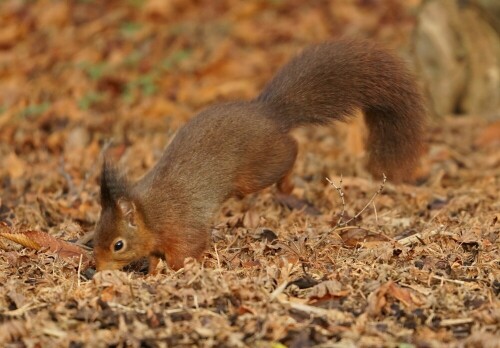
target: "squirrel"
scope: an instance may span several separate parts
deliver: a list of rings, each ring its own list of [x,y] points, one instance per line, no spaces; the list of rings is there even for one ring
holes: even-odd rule
[[[149,259],[149,273],[154,273],[160,258],[165,259],[169,267],[175,270],[183,267],[185,258],[190,257],[200,259],[209,243],[211,219],[225,200],[233,196],[243,196],[276,184],[279,191],[288,194],[292,191],[291,173],[297,154],[297,142],[289,133],[295,128],[308,125],[326,125],[332,121],[346,121],[361,109],[369,130],[367,141],[368,166],[373,174],[385,173],[389,179],[397,182],[411,177],[421,155],[424,142],[426,111],[421,93],[413,76],[399,57],[371,42],[360,40],[338,40],[310,46],[283,66],[255,99],[217,104],[204,109],[181,127],[154,167],[137,182],[132,183],[113,165],[105,160],[100,182],[102,211],[95,228],[94,249],[97,270],[121,268],[144,257]]]

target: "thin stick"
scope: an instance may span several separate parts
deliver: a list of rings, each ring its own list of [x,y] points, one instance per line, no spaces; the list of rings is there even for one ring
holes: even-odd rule
[[[329,233],[336,230],[341,230],[349,228],[359,228],[354,226],[349,227],[348,224],[359,217],[371,204],[373,204],[375,212],[377,223],[378,221],[378,217],[374,202],[375,198],[381,193],[385,185],[387,178],[385,174],[383,174],[383,180],[378,189],[371,198],[361,211],[360,211],[352,218],[347,221],[342,221],[345,211],[345,205],[344,193],[341,186],[342,181],[342,177],[341,177],[339,186],[335,185],[330,179],[326,178],[326,179],[337,191],[342,201],[342,210],[338,221],[335,227],[327,232],[322,234],[318,241],[315,245],[315,247],[322,243]],[[391,240],[393,238],[388,238]]]
[[[437,229],[439,230],[435,230],[428,232],[420,232],[403,238],[396,241],[405,246],[408,246],[415,243],[419,242],[424,238],[431,237],[443,233],[443,229]]]
[[[82,260],[83,256],[84,255],[80,254],[80,258],[79,263],[77,275],[77,284],[79,288],[81,284],[80,276],[81,278],[81,272]]]
[[[269,300],[271,301],[278,297],[286,288],[288,285],[288,280],[286,280],[277,287],[271,294]]]
[[[343,179],[342,174],[339,181],[339,186],[336,186],[335,183],[328,178],[325,179],[330,183],[331,187],[332,186],[336,189],[341,199],[342,203],[342,209],[340,215],[340,216],[337,222],[336,227],[340,227],[342,223],[343,218],[345,213],[346,207],[344,196],[344,193],[342,189],[342,181]]]
[[[219,275],[221,276],[222,279],[222,275],[220,259],[217,247],[217,246],[214,242],[214,246],[217,262]]]
[[[384,187],[387,180],[387,178],[385,174],[383,174],[383,180],[379,187],[379,188],[374,194],[367,204],[364,206],[362,210],[357,213],[354,217],[347,221],[341,224],[342,226],[347,225],[351,222],[356,219],[372,204],[374,200],[382,191]]]
[[[215,253],[216,255],[217,263],[219,270],[221,267],[220,260],[218,252],[217,246],[218,245],[214,244]]]
[[[431,278],[442,281],[441,282],[441,283],[448,282],[456,284],[463,285],[467,283],[465,282],[460,280],[450,279],[445,278],[440,276],[435,275],[431,275]]]
[[[445,327],[459,325],[469,324],[474,322],[474,318],[457,318],[455,319],[447,319],[441,320],[440,324],[438,324],[442,327]]]

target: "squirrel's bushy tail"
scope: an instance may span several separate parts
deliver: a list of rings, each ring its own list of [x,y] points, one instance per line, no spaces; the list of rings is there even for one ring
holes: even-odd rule
[[[266,104],[272,110],[269,114],[278,119],[283,131],[288,131],[299,126],[311,124],[326,124],[333,120],[343,121],[354,115],[359,108],[363,111],[369,130],[367,149],[370,155],[369,160],[370,170],[376,175],[386,174],[390,179],[398,181],[410,178],[421,154],[423,145],[426,113],[422,96],[414,79],[407,69],[403,61],[391,53],[369,42],[360,40],[340,40],[309,47],[283,67],[268,84],[255,101]]]

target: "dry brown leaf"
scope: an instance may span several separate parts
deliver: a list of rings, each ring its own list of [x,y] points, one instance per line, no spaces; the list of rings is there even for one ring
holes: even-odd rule
[[[248,313],[255,315],[256,313],[256,311],[251,308],[247,306],[242,306],[244,305],[240,306],[237,309],[238,314],[241,315]]]
[[[240,264],[245,268],[248,268],[257,267],[261,265],[259,261],[257,260],[250,260],[248,261],[244,261]]]
[[[371,293],[368,297],[367,302],[368,302],[368,306],[366,311],[369,316],[377,316],[381,314],[382,308],[386,305],[387,301],[386,296],[387,290],[391,283],[389,282],[382,285],[376,290]]]
[[[275,195],[278,202],[290,209],[300,210],[309,215],[321,215],[320,211],[310,203],[304,200],[298,198],[293,195],[289,195],[279,193]]]
[[[487,148],[485,147],[500,145],[500,121],[495,121],[497,122],[492,123],[485,128],[478,136],[475,141],[475,146],[482,148]]]
[[[63,258],[78,258],[82,257],[82,262],[88,262],[89,258],[85,250],[76,245],[56,238],[44,232],[36,231],[24,231],[26,232],[10,233],[1,232],[0,236],[15,242],[27,248],[38,250],[45,248],[52,252],[56,253]]]
[[[252,229],[254,229],[258,227],[260,222],[260,218],[259,214],[252,210],[250,210],[245,213],[243,220],[243,226]]]
[[[412,309],[424,303],[409,289],[403,288],[391,281],[382,284],[382,285],[368,296],[368,304],[367,313],[371,316],[377,316],[381,314],[383,308],[387,305],[390,300],[390,296],[396,299],[409,309]]]
[[[338,231],[338,233],[344,242],[345,246],[352,247],[357,247],[363,244],[365,247],[376,246],[381,243],[385,243],[392,240],[385,235],[378,233],[361,228],[347,228]]]
[[[414,297],[412,295],[410,290],[400,287],[394,283],[391,282],[391,283],[388,289],[388,294],[392,296],[401,302],[407,307],[411,308],[415,305],[414,301]]]
[[[19,244],[27,248],[38,250],[42,249],[41,248],[41,245],[32,239],[29,235],[22,233],[9,233],[1,232],[0,236],[7,239]]]
[[[314,286],[309,293],[308,297],[309,299],[309,303],[315,303],[334,298],[344,297],[349,295],[350,291],[345,289],[343,289],[343,285],[338,281],[334,280],[328,280],[330,281],[325,281],[321,283]]]
[[[110,286],[103,289],[102,290],[100,296],[101,300],[105,302],[113,301],[116,298],[117,292],[115,289],[115,286]]]

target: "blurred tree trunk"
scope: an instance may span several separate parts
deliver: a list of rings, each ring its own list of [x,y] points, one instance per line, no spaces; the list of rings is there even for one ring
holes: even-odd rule
[[[418,19],[414,40],[415,61],[420,75],[423,80],[431,111],[438,116],[442,116],[453,113],[482,114],[494,114],[500,112],[500,1],[496,0],[491,1],[485,0],[468,1],[464,0],[428,0],[423,3]]]

